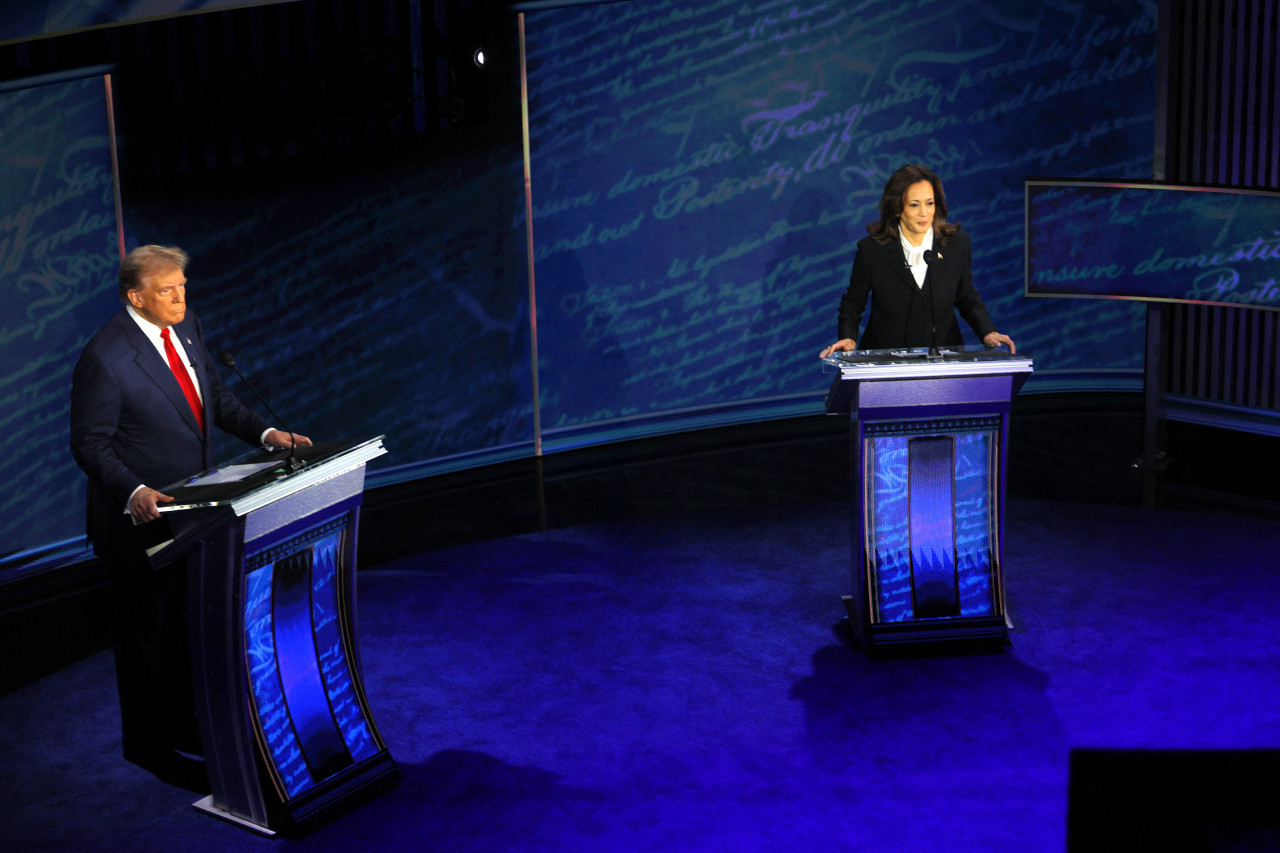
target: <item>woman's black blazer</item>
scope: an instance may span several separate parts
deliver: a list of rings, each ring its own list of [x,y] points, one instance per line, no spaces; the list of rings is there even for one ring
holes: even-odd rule
[[[839,302],[838,337],[856,340],[860,349],[877,349],[961,345],[963,337],[956,321],[957,310],[981,340],[995,329],[982,300],[972,282],[970,237],[960,229],[944,247],[936,233],[934,240],[935,258],[929,267],[923,288],[918,287],[908,265],[899,239],[895,238],[883,244],[870,237],[859,241],[847,291]],[[870,307],[865,332],[857,336],[869,298]]]

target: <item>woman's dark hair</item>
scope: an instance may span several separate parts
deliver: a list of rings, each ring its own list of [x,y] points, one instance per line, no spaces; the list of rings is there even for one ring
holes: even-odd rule
[[[941,245],[947,245],[954,233],[960,229],[960,223],[948,223],[945,196],[941,180],[935,173],[923,165],[909,164],[898,169],[890,177],[884,188],[879,205],[880,220],[867,226],[868,235],[882,244],[900,238],[899,219],[904,209],[905,194],[908,188],[921,181],[927,181],[932,185],[935,204],[933,229]]]

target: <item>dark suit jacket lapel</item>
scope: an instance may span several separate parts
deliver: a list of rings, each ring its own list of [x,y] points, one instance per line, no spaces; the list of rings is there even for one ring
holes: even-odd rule
[[[906,255],[898,238],[881,245],[885,253],[886,262],[895,270],[899,278],[913,293],[919,290],[914,277],[907,263]]]
[[[936,290],[940,282],[947,281],[948,266],[950,262],[947,257],[948,253],[941,250],[935,239],[935,259],[933,264],[929,265],[924,282],[924,288]],[[935,297],[940,296],[935,293]]]
[[[161,390],[174,407],[177,413],[193,432],[200,434],[200,430],[186,398],[166,361],[160,355],[155,347],[124,309],[119,317],[126,338],[135,351],[135,362],[140,371]]]

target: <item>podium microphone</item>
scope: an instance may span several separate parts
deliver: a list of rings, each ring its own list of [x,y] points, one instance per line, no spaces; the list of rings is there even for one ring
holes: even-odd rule
[[[233,354],[229,351],[223,350],[220,354],[219,359],[221,363],[233,370],[278,423],[284,427],[284,431],[290,435],[291,443],[289,450],[289,468],[291,472],[296,471],[303,467],[306,463],[295,458],[296,440],[294,433],[284,423],[283,419],[278,416],[266,400],[236,366]]]
[[[929,356],[935,356],[941,355],[936,343],[936,321],[935,317],[932,287],[928,289],[928,306],[931,331],[929,350]],[[932,249],[928,249],[923,252],[923,259],[927,267],[931,268],[937,258],[936,252]]]

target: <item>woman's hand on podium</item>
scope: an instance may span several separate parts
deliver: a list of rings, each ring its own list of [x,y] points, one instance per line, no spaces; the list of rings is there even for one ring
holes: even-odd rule
[[[844,338],[823,349],[820,354],[819,358],[825,358],[836,352],[848,352],[856,350],[858,344],[852,339]]]
[[[1011,338],[998,332],[994,331],[984,336],[983,342],[987,347],[996,348],[1002,344],[1008,346],[1011,354],[1016,354],[1016,346]]]

